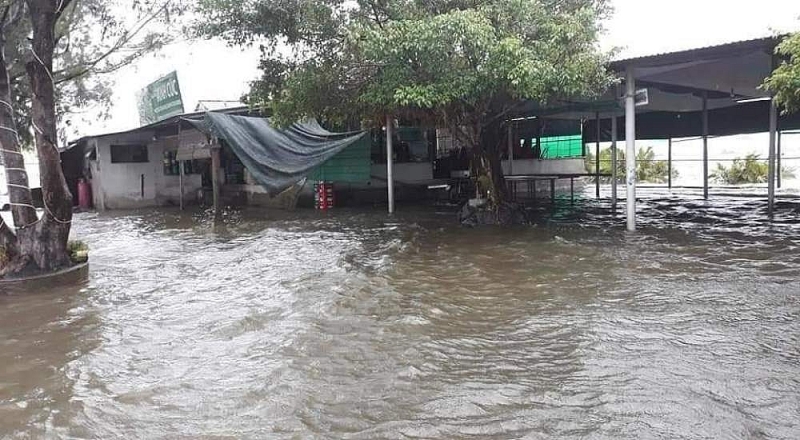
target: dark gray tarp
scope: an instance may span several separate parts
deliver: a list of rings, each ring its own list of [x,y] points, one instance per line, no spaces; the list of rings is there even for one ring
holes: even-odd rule
[[[277,129],[265,118],[230,115],[216,112],[207,112],[201,121],[191,121],[199,130],[223,140],[232,150],[255,179],[271,194],[279,193],[304,178],[315,169],[349,146],[367,136],[367,131],[336,133],[323,129],[314,119],[296,123],[285,129]]]

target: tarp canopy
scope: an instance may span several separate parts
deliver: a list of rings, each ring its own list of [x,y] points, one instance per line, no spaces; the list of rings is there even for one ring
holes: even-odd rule
[[[311,120],[296,123],[285,129],[275,128],[266,118],[230,115],[221,113],[207,112],[202,120],[191,121],[199,130],[223,140],[257,181],[272,194],[280,192],[301,180],[344,149],[365,137],[369,133],[365,131],[338,133],[333,133],[321,127],[317,121]]]

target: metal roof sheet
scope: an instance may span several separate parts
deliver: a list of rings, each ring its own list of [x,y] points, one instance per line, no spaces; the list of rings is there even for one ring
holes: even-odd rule
[[[693,61],[700,59],[712,59],[738,55],[758,50],[763,50],[771,53],[785,35],[772,36],[738,41],[678,51],[674,51],[615,60],[610,63],[611,68],[618,70],[624,67],[633,66],[645,66],[649,67]]]

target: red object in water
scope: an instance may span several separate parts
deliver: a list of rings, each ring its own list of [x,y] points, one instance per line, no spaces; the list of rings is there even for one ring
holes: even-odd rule
[[[314,188],[315,196],[315,207],[319,210],[326,210],[334,208],[334,198],[333,183],[321,181],[315,184]]]
[[[91,184],[84,179],[79,179],[78,184],[78,204],[81,209],[86,210],[91,209],[92,205],[91,188]]]

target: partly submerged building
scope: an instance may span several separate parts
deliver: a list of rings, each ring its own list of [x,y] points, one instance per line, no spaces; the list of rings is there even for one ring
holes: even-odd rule
[[[800,129],[800,116],[781,115],[761,85],[780,60],[773,53],[780,39],[771,37],[703,48],[616,61],[608,67],[625,80],[598,99],[555,102],[545,107],[531,102],[509,117],[507,143],[503,156],[503,170],[511,182],[546,180],[570,179],[588,175],[584,158],[588,142],[599,152],[601,142],[626,141],[628,170],[635,170],[635,140],[640,139],[665,139],[695,137],[703,139],[704,195],[708,197],[708,137],[770,131],[768,154],[770,164],[769,207],[774,207],[775,177],[780,175],[780,131]],[[281,164],[268,161],[269,150],[275,147],[257,136],[243,137],[238,147],[217,133],[203,129],[189,120],[205,117],[203,112],[175,117],[133,130],[82,138],[63,154],[65,175],[74,192],[79,178],[88,178],[93,185],[95,207],[104,209],[173,205],[206,201],[216,182],[220,199],[256,204],[274,203],[275,187],[269,188],[270,170],[280,172]],[[334,181],[344,202],[363,200],[391,202],[394,182],[397,197],[421,197],[427,189],[468,175],[466,153],[445,131],[396,126],[396,120],[386,120],[391,136],[379,131],[372,132],[307,169],[292,168],[311,180]],[[635,175],[625,177],[629,229],[635,228]],[[242,158],[243,145],[262,150],[263,161]],[[223,115],[247,116],[266,123],[243,107],[218,112]],[[612,205],[616,204],[616,179],[613,178]],[[599,163],[595,163],[592,172],[599,174]],[[269,172],[256,169],[266,165]],[[220,153],[215,163],[214,150]],[[310,186],[304,192],[311,195]]]
[[[295,199],[276,196],[291,183],[301,180],[334,182],[339,203],[385,203],[387,198],[387,156],[385,131],[376,130],[365,132],[329,157],[319,160],[320,151],[302,150],[305,144],[320,139],[331,142],[341,136],[334,133],[308,134],[308,127],[290,133],[269,127],[268,121],[243,106],[216,112],[200,112],[178,116],[132,130],[85,137],[74,142],[62,154],[63,169],[70,188],[77,195],[78,180],[85,179],[91,183],[94,208],[100,210],[168,206],[202,203],[211,204],[214,199],[214,182],[218,182],[218,196],[223,204],[283,206],[292,205]],[[469,173],[464,150],[445,131],[401,126],[393,130],[392,179],[397,200],[426,198],[429,188]],[[518,130],[513,135],[517,141],[504,157],[503,166],[507,174],[584,173],[583,144],[580,123],[554,121],[544,126],[540,120],[524,119],[514,122]],[[206,127],[202,121],[214,117],[239,124],[225,133]],[[311,201],[313,184],[296,188],[295,196]],[[282,180],[276,177],[285,173],[287,167],[296,171]],[[215,149],[219,155],[216,167],[213,158]],[[280,153],[296,149],[294,156]]]

